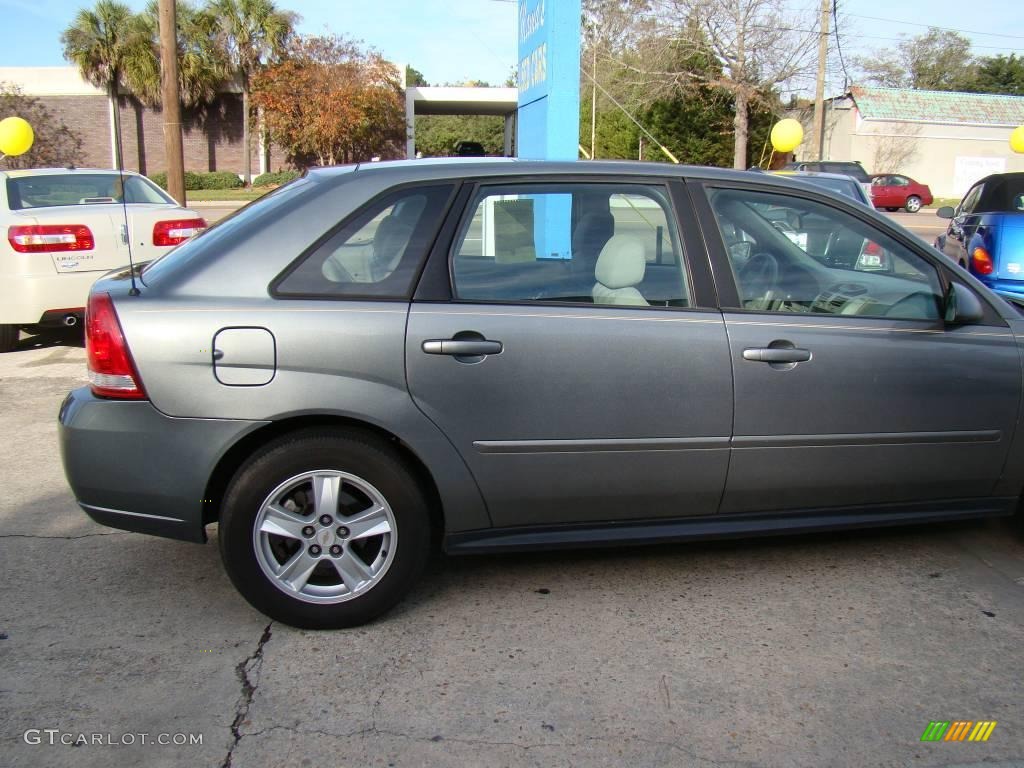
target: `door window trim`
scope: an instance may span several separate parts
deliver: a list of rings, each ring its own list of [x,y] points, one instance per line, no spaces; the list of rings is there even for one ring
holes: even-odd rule
[[[747,308],[742,306],[738,284],[730,262],[720,228],[710,203],[709,190],[720,189],[777,194],[805,199],[840,211],[876,228],[936,269],[942,294],[946,295],[952,282],[973,291],[985,309],[985,317],[976,325],[1005,328],[1009,326],[984,295],[980,294],[952,273],[952,264],[944,263],[946,257],[907,237],[901,232],[882,227],[873,217],[873,212],[851,203],[849,207],[794,188],[780,189],[772,186],[738,182],[724,182],[716,180],[691,180],[687,186],[703,233],[720,297],[725,296],[719,305],[722,312],[786,318],[809,318],[852,321],[877,320],[921,325],[923,321],[935,326],[934,322],[908,318],[831,315],[821,315]],[[945,327],[941,318],[938,325]]]

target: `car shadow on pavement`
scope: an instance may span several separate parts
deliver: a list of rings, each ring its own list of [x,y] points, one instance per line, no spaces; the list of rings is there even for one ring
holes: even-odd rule
[[[73,347],[84,348],[85,344],[83,331],[81,324],[73,327],[63,327],[51,329],[40,329],[33,333],[22,332],[16,351],[23,351],[35,349],[42,349],[56,347]]]

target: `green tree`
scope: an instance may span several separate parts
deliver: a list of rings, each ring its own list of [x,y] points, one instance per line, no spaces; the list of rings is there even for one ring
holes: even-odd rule
[[[31,149],[22,156],[2,158],[5,168],[60,167],[76,165],[82,161],[82,138],[55,115],[51,113],[39,99],[25,94],[16,86],[0,83],[0,119],[12,116],[18,116],[28,121],[33,128],[35,137]]]
[[[133,68],[138,60],[148,54],[148,38],[138,16],[126,4],[112,0],[98,0],[94,9],[81,9],[61,36],[65,58],[77,66],[84,79],[95,85],[106,89],[113,108],[115,140],[115,163],[118,168],[123,168],[119,106],[120,89],[127,70]]]
[[[195,108],[211,103],[216,97],[220,88],[230,75],[231,71],[226,51],[220,44],[218,22],[209,9],[199,8],[184,0],[180,0],[176,3],[178,52],[179,92],[182,107]],[[126,78],[134,94],[144,103],[151,106],[158,106],[162,101],[160,67],[159,7],[157,0],[151,0],[138,19],[148,41],[144,55],[133,57],[126,66]]]
[[[1024,59],[1012,53],[1008,56],[1000,55],[989,57],[982,57],[978,61],[974,79],[969,90],[977,92],[1020,96],[1024,96]]]
[[[243,129],[244,181],[248,187],[251,183],[251,152],[250,129],[251,115],[250,102],[253,77],[271,61],[280,57],[285,51],[294,31],[294,27],[299,17],[293,12],[280,10],[272,0],[210,0],[207,10],[218,20],[220,40],[233,70],[237,74],[242,91],[243,105]]]
[[[406,65],[406,86],[412,87],[425,86],[429,85],[425,77],[421,72],[410,65]]]
[[[488,155],[502,155],[504,150],[504,118],[497,116],[426,115],[416,119],[415,150],[426,157],[452,156],[458,141],[476,141],[481,143]]]
[[[866,82],[885,87],[927,90],[953,91],[969,89],[975,78],[976,62],[971,53],[971,41],[960,33],[930,27],[927,32],[899,43],[895,49],[880,49],[867,56],[854,58],[854,62],[861,71]]]

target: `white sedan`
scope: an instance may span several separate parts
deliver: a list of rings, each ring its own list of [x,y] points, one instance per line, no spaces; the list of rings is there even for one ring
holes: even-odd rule
[[[82,321],[90,285],[104,273],[129,264],[153,260],[206,227],[206,222],[195,212],[182,207],[154,183],[137,173],[90,169],[35,169],[0,171],[0,225],[7,236],[0,241],[0,353],[15,349],[21,328],[29,326],[74,325]]]

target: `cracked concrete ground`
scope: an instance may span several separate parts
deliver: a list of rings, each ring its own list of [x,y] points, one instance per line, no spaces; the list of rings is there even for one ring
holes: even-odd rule
[[[83,352],[69,337],[23,343],[23,350],[0,357],[0,575],[0,765],[51,768],[353,766],[1024,766],[1024,544],[1005,524],[997,523],[598,552],[435,560],[410,599],[372,626],[337,632],[298,631],[269,621],[239,598],[220,567],[215,542],[202,546],[121,533],[93,524],[78,510],[64,484],[56,442],[55,416],[64,393],[83,379]],[[197,746],[26,745],[24,731],[51,728],[69,734],[195,733],[204,738]],[[989,743],[921,743],[918,738],[933,719],[998,720]]]

